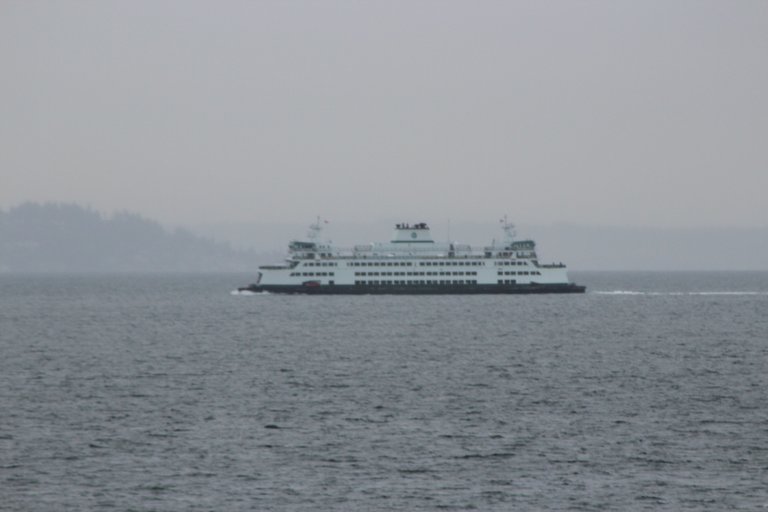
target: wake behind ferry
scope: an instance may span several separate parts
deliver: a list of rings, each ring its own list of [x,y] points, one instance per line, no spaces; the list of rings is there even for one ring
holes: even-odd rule
[[[261,292],[315,294],[468,294],[585,293],[585,287],[568,281],[565,264],[540,264],[535,249],[535,242],[531,240],[515,240],[515,227],[504,218],[500,222],[505,235],[504,242],[477,249],[453,242],[439,243],[434,241],[429,227],[423,222],[413,224],[403,223],[396,225],[392,239],[388,242],[359,245],[346,249],[318,241],[322,226],[319,218],[310,227],[306,241],[293,240],[289,244],[289,253],[284,263],[260,266],[256,282],[238,290],[257,293]]]

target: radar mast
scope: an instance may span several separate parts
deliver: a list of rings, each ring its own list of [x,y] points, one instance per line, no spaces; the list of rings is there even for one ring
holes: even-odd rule
[[[515,225],[509,222],[506,213],[503,218],[499,220],[502,228],[505,233],[506,243],[510,244],[514,241],[516,234]]]
[[[310,225],[308,229],[307,235],[308,239],[314,241],[318,238],[321,231],[322,231],[321,219],[320,215],[316,217],[316,222]]]

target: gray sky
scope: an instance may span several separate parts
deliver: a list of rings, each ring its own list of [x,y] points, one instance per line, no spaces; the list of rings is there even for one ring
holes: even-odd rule
[[[401,1],[240,1],[136,0],[114,2],[3,0],[0,9],[0,208],[7,208],[28,200],[77,201],[107,212],[126,208],[168,223],[193,224],[224,221],[309,222],[318,214],[337,221],[390,218],[427,221],[451,219],[494,223],[505,212],[520,223],[570,223],[648,226],[764,226],[768,224],[768,11],[767,1]]]

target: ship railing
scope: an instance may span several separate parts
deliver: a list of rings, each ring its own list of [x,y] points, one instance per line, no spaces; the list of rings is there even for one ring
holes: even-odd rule
[[[446,253],[439,253],[416,252],[408,254],[401,254],[371,253],[344,254],[340,253],[334,253],[329,259],[360,259],[365,260],[369,259],[388,260],[421,259],[430,258],[450,259],[454,260],[471,259],[486,259],[483,253],[467,254],[460,254],[450,255]]]

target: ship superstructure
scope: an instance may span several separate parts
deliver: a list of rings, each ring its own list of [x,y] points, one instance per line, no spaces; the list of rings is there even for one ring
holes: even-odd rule
[[[423,222],[413,224],[405,223],[396,224],[393,236],[389,242],[375,243],[343,248],[318,241],[322,225],[320,218],[311,226],[306,241],[290,241],[288,256],[283,264],[260,266],[257,283],[240,289],[257,292],[352,294],[534,293],[584,293],[585,287],[569,282],[564,264],[541,264],[538,260],[534,240],[516,240],[514,226],[504,218],[500,223],[505,235],[504,242],[477,249],[465,244],[435,241],[427,224]]]

